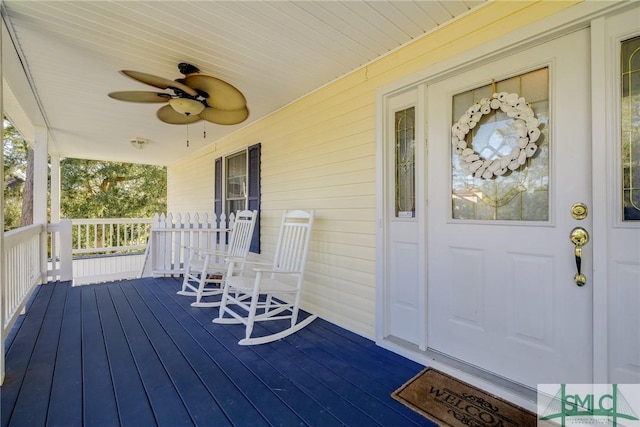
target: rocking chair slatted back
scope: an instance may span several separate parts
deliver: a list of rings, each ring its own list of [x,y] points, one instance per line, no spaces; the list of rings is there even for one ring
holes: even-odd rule
[[[275,255],[273,264],[274,270],[294,272],[302,274],[304,269],[310,240],[307,235],[311,232],[313,221],[313,212],[297,211],[290,211],[283,217]]]
[[[229,244],[229,248],[227,253],[227,257],[245,258],[249,252],[255,221],[254,216],[258,213],[246,210],[237,213],[233,229],[231,235],[231,240]]]
[[[207,301],[202,298],[223,294],[222,285],[227,271],[232,267],[232,273],[239,274],[244,273],[245,262],[249,252],[254,228],[257,217],[257,211],[242,210],[236,213],[229,239],[229,245],[219,250],[212,250],[208,248],[190,248],[191,255],[186,266],[181,290],[176,293],[180,295],[195,296],[197,300],[191,305],[197,307],[214,307],[220,305],[220,301]]]

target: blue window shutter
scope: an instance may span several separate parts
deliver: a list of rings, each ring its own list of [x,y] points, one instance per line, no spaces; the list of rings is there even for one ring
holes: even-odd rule
[[[248,147],[248,204],[247,209],[252,210],[258,210],[258,216],[256,222],[254,232],[250,248],[250,251],[256,253],[260,253],[260,208],[261,186],[261,144],[259,143]]]
[[[214,212],[217,216],[219,218],[222,213],[222,203],[223,199],[222,190],[222,157],[215,159],[214,166]]]

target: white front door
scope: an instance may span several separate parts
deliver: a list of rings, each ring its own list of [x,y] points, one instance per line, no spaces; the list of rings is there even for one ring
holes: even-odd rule
[[[574,227],[581,227],[592,233],[591,216],[576,220],[572,215],[572,205],[582,203],[591,209],[590,43],[588,30],[582,30],[429,85],[427,95],[429,157],[427,181],[429,185],[428,256],[428,348],[529,387],[542,383],[591,383],[593,374],[592,351],[592,250],[594,237],[578,252],[568,236]],[[459,167],[459,155],[452,152],[452,127],[467,109],[494,92],[516,93],[528,102],[541,123],[536,153],[517,170],[475,178]],[[506,158],[519,142],[514,118],[491,109],[469,133],[466,141],[473,133],[473,145],[469,147],[485,160]],[[587,280],[585,286],[578,286],[574,280],[579,265]],[[527,123],[527,131],[536,134]]]

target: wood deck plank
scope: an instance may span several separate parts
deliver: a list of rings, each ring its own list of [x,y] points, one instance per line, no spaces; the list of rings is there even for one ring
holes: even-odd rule
[[[329,380],[330,374],[322,365],[314,364],[304,354],[292,349],[288,343],[276,341],[267,345],[256,346],[253,350],[268,363],[280,372],[287,375],[288,379],[320,405],[325,408],[345,425],[365,425],[369,426],[380,425],[380,420],[363,411],[363,407],[354,406],[348,396],[338,393],[339,388],[337,384],[340,380],[334,377]],[[316,369],[305,369],[311,365]]]
[[[139,321],[133,308],[121,289],[122,283],[110,289],[112,298],[119,316],[140,376],[158,425],[171,427],[176,426],[192,426],[193,422],[166,370]]]
[[[313,329],[313,333],[318,335],[309,339],[310,343],[316,341],[322,343],[318,348],[335,350],[345,348],[344,352],[337,353],[337,357],[350,363],[356,364],[367,370],[370,375],[377,375],[379,381],[386,382],[389,387],[400,387],[403,383],[397,384],[396,378],[410,378],[422,370],[424,366],[379,347],[370,339],[363,343],[364,338],[352,333],[345,335],[341,329],[320,318],[319,327]]]
[[[88,426],[109,425],[117,425],[119,421],[116,402],[102,330],[95,287],[81,289],[82,319],[82,372],[83,394],[83,424]]]
[[[211,321],[218,313],[218,308],[199,308],[192,311],[193,316],[205,327],[215,332],[216,338],[228,349],[233,352],[234,356],[244,364],[253,374],[257,378],[295,413],[308,425],[336,426],[343,425],[332,413],[312,399],[305,391],[295,386],[288,376],[284,375],[273,367],[254,351],[254,347],[238,346],[239,334],[244,334],[244,327],[240,325],[215,325]],[[169,295],[183,304],[191,303],[182,296],[175,295],[179,282],[173,284],[169,281],[165,281]]]
[[[193,298],[175,295],[181,284],[178,278],[146,278],[135,280],[77,287],[55,284],[40,287],[7,352],[8,375],[1,390],[2,406],[1,426],[14,425],[98,425],[164,426],[221,425],[250,426],[272,425],[289,426],[434,425],[424,418],[390,398],[392,391],[420,370],[422,366],[377,346],[371,341],[319,319],[295,334],[273,343],[256,346],[238,346],[238,340],[244,336],[244,325],[215,325],[210,321],[218,315],[218,308],[192,308]],[[256,333],[265,334],[277,327],[275,321],[256,325]],[[30,406],[34,414],[27,414],[26,408],[34,399],[39,403]]]
[[[17,425],[43,425],[46,419],[53,376],[64,307],[66,296],[66,290],[62,287],[54,287],[42,324],[25,376],[24,383],[12,414],[11,423]]]
[[[218,348],[215,352],[208,353],[203,346],[202,340],[212,340],[211,335],[198,333],[202,328],[200,324],[194,323],[186,327],[178,320],[180,313],[177,314],[157,298],[155,294],[145,287],[139,286],[136,290],[179,349],[207,389],[209,394],[216,402],[230,422],[235,425],[250,425],[254,426],[269,425],[264,419],[261,413],[247,400],[247,396],[231,382],[224,369],[219,366],[218,360],[224,358],[223,353],[228,353],[227,349]],[[220,416],[212,411],[211,417]]]
[[[155,419],[140,377],[138,370],[112,299],[109,287],[96,288],[96,294],[109,366],[113,383],[120,425],[134,427],[155,424]]]
[[[144,301],[132,286],[123,285],[122,290],[133,308],[140,322],[156,351],[190,415],[194,423],[201,424],[208,420],[215,420],[218,426],[230,425],[228,420],[208,391],[206,387],[195,373],[192,367],[185,359],[181,351],[164,329],[153,312],[149,308]]]
[[[311,351],[321,350],[325,350],[330,353],[336,354],[336,358],[341,360],[351,365],[360,367],[368,377],[374,378],[390,387],[398,387],[404,383],[397,384],[397,378],[410,378],[418,373],[423,368],[417,364],[411,368],[393,362],[397,357],[391,357],[389,352],[381,354],[362,347],[358,344],[322,326],[326,323],[321,320],[318,328],[314,328],[312,332],[304,331],[307,338],[307,343],[314,343],[315,345],[309,346]],[[309,336],[310,332],[316,336]],[[321,343],[320,347],[316,343]]]
[[[368,381],[363,387],[377,387],[379,399],[375,399],[368,393],[353,393],[357,390],[353,384],[344,384],[344,395],[338,395],[334,392],[336,384],[330,384],[327,391],[326,384],[314,384],[315,379],[327,376],[339,382],[339,378],[325,367],[314,363],[313,358],[303,355],[299,357],[313,367],[306,372],[313,377],[304,379],[305,373],[298,369],[295,374],[302,381],[295,383],[299,388],[304,389],[309,397],[321,400],[320,404],[326,408],[330,408],[332,414],[336,415],[339,420],[347,425],[372,425],[377,422],[366,415],[364,419],[358,419],[358,413],[362,414],[357,405],[351,405],[347,402],[350,398],[364,404],[368,411],[374,409],[373,413],[378,413],[376,419],[381,417],[386,422],[396,424],[400,422],[407,425],[429,425],[425,418],[408,409],[391,398],[390,393],[421,369],[409,370],[402,373],[409,376],[396,378],[397,387],[391,389],[383,384],[378,384]],[[292,381],[295,366],[289,363],[296,354],[288,353],[283,355],[282,351],[276,352],[275,347],[281,342],[295,340],[297,336],[307,331],[318,328],[309,326],[301,331],[279,342],[265,345],[249,347],[258,353],[267,348],[261,356],[268,363],[278,365],[281,371]],[[334,334],[334,338],[342,340],[338,343],[333,343],[335,349],[328,358],[334,361],[341,355],[343,350],[349,351],[348,347],[352,348],[366,360],[370,360],[373,356],[363,353],[364,347],[358,343]],[[239,339],[244,337],[244,327],[239,325],[220,325],[233,334],[236,344]],[[277,322],[261,322],[256,324],[256,334],[265,334],[277,328],[267,326]],[[354,365],[340,362],[344,367],[345,371],[350,372],[352,377],[360,375],[362,383],[368,373],[361,375],[354,371]],[[217,315],[217,309],[195,309],[190,309],[209,312],[205,322]],[[393,358],[406,359],[385,351],[389,355],[385,362],[393,365]],[[370,371],[378,371],[378,361]],[[326,345],[321,339],[321,345],[316,347],[320,350]],[[318,319],[311,324],[327,322]],[[417,369],[419,364],[414,364]],[[311,390],[315,389],[316,393]]]
[[[6,349],[5,370],[5,379],[1,389],[0,419],[3,426],[8,425],[25,378],[25,373],[29,364],[46,312],[54,287],[41,287],[37,288],[35,297],[29,310],[20,324],[20,330],[16,332],[10,346]]]
[[[169,285],[160,286],[156,283],[148,283],[147,287],[155,293],[163,293],[170,299],[162,298],[168,305],[173,300],[174,312],[183,324],[193,333],[197,334],[200,344],[209,354],[213,356],[219,365],[228,375],[236,386],[272,425],[292,426],[305,424],[302,420],[282,397],[277,389],[275,390],[271,387],[255,373],[251,367],[238,357],[238,352],[246,352],[250,350],[237,346],[237,340],[221,328],[217,327],[211,322],[214,309],[206,309],[189,307],[192,300],[186,297],[175,295],[176,290],[168,281]],[[179,307],[183,314],[175,308]]]
[[[81,301],[81,294],[79,290],[70,286],[70,283],[55,285],[62,286],[66,289],[66,298],[56,361],[47,420],[47,426],[77,426],[82,424],[82,404],[70,405],[69,402],[82,402],[82,355],[80,343],[82,342]]]
[[[387,383],[392,381],[380,381],[380,375],[374,375],[367,363],[354,359],[341,359],[342,352],[357,352],[362,355],[362,359],[366,361],[367,357],[361,348],[357,348],[358,344],[345,340],[332,342],[333,346],[317,345],[316,327],[308,327],[286,338],[290,347],[287,353],[288,360],[301,362],[301,368],[312,373],[329,387],[342,395],[344,399],[349,401],[384,425],[396,424],[402,419],[402,425],[429,425],[425,418],[412,411],[407,411],[405,407],[390,397],[390,390],[394,390],[402,385],[406,380],[418,373],[420,369],[411,373],[406,377],[396,377],[391,388]],[[295,353],[304,353],[306,357],[300,357]],[[319,319],[313,322],[323,322]]]

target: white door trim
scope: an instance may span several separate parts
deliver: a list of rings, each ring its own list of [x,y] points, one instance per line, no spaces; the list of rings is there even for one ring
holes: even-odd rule
[[[592,20],[591,68],[592,78],[591,97],[595,100],[605,100],[605,102],[592,102],[592,141],[594,141],[592,170],[595,177],[593,184],[594,201],[600,201],[593,206],[594,216],[593,230],[595,235],[602,236],[599,246],[594,246],[594,277],[601,285],[594,290],[594,382],[609,383],[614,381],[612,369],[616,362],[611,355],[619,343],[613,341],[617,339],[611,330],[616,312],[608,309],[612,297],[610,286],[615,270],[616,257],[611,252],[617,243],[615,232],[625,228],[634,233],[640,231],[640,223],[635,222],[623,223],[621,216],[622,196],[621,191],[610,191],[619,188],[622,174],[621,155],[622,150],[620,124],[622,101],[620,91],[620,44],[625,40],[640,35],[637,18],[640,8],[639,3],[630,3],[628,8]],[[620,27],[617,25],[624,21],[628,22]]]
[[[608,257],[607,244],[593,244],[593,298],[594,302],[593,317],[593,377],[594,383],[608,383],[608,304],[598,302],[607,301],[608,297],[608,288],[600,284],[607,284],[607,276]],[[596,141],[605,141],[607,137],[605,121],[606,113],[606,107],[605,103],[592,102],[592,172],[594,176],[605,177],[608,179],[592,180],[592,198],[593,202],[590,208],[592,217],[592,231],[594,236],[607,236],[607,214],[608,206],[607,188],[610,188],[610,179],[607,175],[607,164],[601,160],[607,158],[605,144],[597,144]],[[599,17],[591,22],[591,99],[606,99],[606,79],[605,60],[606,55],[605,26],[605,17]]]
[[[389,309],[385,302],[388,297],[388,288],[386,284],[388,270],[386,261],[389,256],[388,244],[390,240],[389,231],[387,225],[391,215],[388,208],[394,202],[388,199],[388,177],[394,174],[389,162],[388,149],[384,142],[389,129],[388,113],[390,100],[406,91],[402,89],[385,94],[380,102],[376,106],[376,122],[380,124],[379,129],[382,133],[382,142],[376,146],[377,172],[380,176],[376,178],[376,260],[376,334],[377,340],[382,340],[390,334],[388,320],[390,316]],[[418,259],[426,259],[426,239],[427,211],[425,190],[427,186],[425,167],[427,160],[427,153],[425,129],[424,123],[426,112],[426,85],[417,85],[410,90],[416,91],[416,113],[415,154],[416,166],[415,170],[416,190],[416,203],[423,203],[417,207]],[[421,286],[418,290],[418,328],[419,340],[416,344],[420,350],[426,350],[426,299],[427,289]],[[426,281],[426,264],[417,266],[417,274],[419,283]]]
[[[583,2],[540,21],[471,50],[460,54],[382,87],[376,91],[376,307],[376,343],[421,363],[429,363],[430,359],[423,354],[396,344],[385,339],[385,328],[387,317],[384,300],[386,293],[386,261],[385,201],[384,180],[385,172],[384,127],[387,98],[407,88],[420,85],[424,87],[468,69],[583,28],[590,27],[593,34],[591,45],[592,87],[593,99],[606,99],[607,84],[612,84],[604,64],[608,61],[604,24],[604,17],[636,6],[628,1],[611,2]],[[602,241],[602,247],[594,254],[593,290],[594,302],[593,363],[594,381],[606,383],[608,376],[607,345],[608,341],[607,318],[607,245]],[[612,183],[611,169],[602,159],[606,157],[606,144],[594,144],[593,159],[593,206],[591,210],[593,221],[593,234],[606,239],[609,216],[606,188]],[[613,137],[612,128],[606,124],[611,112],[607,110],[607,103],[592,103],[592,141],[604,141]],[[426,297],[420,302],[426,304]]]

